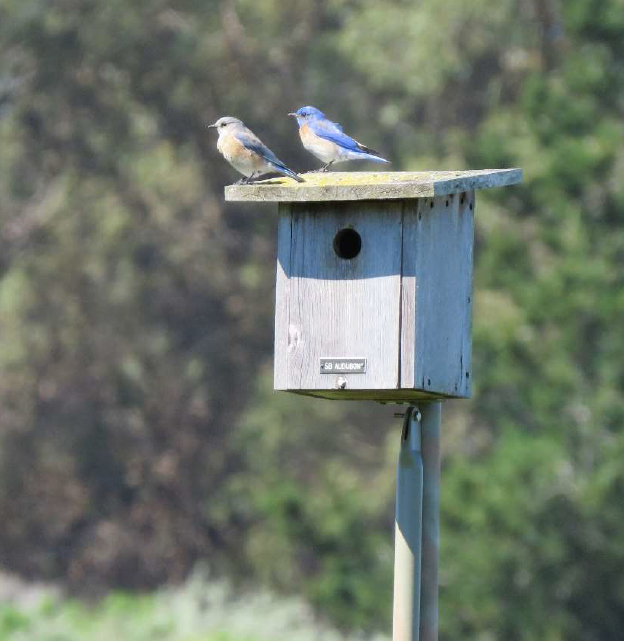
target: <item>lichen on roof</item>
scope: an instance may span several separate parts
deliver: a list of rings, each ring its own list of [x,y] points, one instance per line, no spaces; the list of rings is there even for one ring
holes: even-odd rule
[[[488,169],[486,170],[454,171],[391,172],[313,172],[302,174],[305,182],[299,183],[289,178],[280,177],[259,181],[253,183],[227,186],[225,192],[226,200],[235,201],[286,202],[364,200],[376,199],[389,200],[440,196],[475,189],[481,189],[515,184],[521,181],[521,169]]]

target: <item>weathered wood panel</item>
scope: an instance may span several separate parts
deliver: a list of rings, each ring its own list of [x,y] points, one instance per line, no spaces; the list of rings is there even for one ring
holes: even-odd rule
[[[276,276],[275,331],[274,356],[275,360],[274,371],[274,388],[283,390],[288,388],[287,368],[289,317],[289,278],[291,259],[291,206],[287,203],[283,203],[279,205],[278,228],[278,250]]]
[[[522,169],[490,169],[462,171],[416,172],[342,172],[310,173],[303,175],[305,182],[298,183],[289,178],[274,178],[247,185],[230,185],[225,188],[225,200],[230,201],[298,202],[349,201],[376,200],[397,200],[441,196],[479,189],[498,187],[520,183],[522,176]]]
[[[284,304],[288,306],[288,343],[284,365],[283,336],[276,340],[276,368],[286,367],[286,372],[276,372],[277,389],[312,390],[336,389],[339,375],[346,380],[346,389],[397,389],[399,376],[400,279],[401,265],[401,203],[360,202],[356,203],[308,204],[292,204],[290,263],[287,298],[281,285],[278,294],[279,323],[283,323],[284,313],[280,308]],[[322,357],[339,358],[366,358],[367,369],[365,374],[336,373],[323,375],[320,371],[320,361]],[[361,252],[349,261],[339,257],[334,248],[336,233],[345,228],[355,229],[361,238]]]
[[[402,285],[401,388],[415,388],[436,393],[459,397],[469,397],[471,393],[471,368],[472,284],[474,191],[456,195],[412,202],[406,200],[403,216],[403,276]]]
[[[470,397],[471,391],[472,278],[474,191],[453,196],[405,201],[342,203],[281,204],[279,216],[275,343],[275,388],[328,398],[370,398],[376,400],[414,400],[419,398]],[[337,232],[348,227],[359,232],[363,246],[355,259],[340,258],[333,247]],[[320,371],[321,358],[366,358],[366,374],[343,372],[324,374]]]
[[[441,400],[455,398],[451,395],[446,395],[436,394],[432,392],[404,388],[400,389],[359,389],[345,389],[307,390],[296,390],[292,389],[289,391],[301,395],[332,400],[370,400],[382,403],[412,403],[420,401],[435,400]]]
[[[415,340],[417,309],[417,289],[416,270],[419,239],[417,235],[417,228],[414,220],[422,210],[425,204],[425,199],[419,199],[412,202],[403,201],[402,218],[402,277],[401,284],[400,371],[399,388],[415,388]],[[407,215],[407,226],[405,219]]]

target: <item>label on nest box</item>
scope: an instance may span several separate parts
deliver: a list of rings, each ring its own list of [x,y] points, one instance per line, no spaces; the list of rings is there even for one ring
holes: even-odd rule
[[[336,358],[320,357],[320,374],[362,374],[366,373],[367,359],[363,358]]]

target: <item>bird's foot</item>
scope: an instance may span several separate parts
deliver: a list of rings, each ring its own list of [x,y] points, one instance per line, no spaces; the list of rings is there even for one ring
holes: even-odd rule
[[[245,176],[239,180],[236,184],[249,184],[254,181],[255,176],[255,172],[249,176]]]

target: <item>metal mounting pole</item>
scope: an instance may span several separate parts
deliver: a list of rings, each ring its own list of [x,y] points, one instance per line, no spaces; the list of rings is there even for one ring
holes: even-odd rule
[[[395,529],[394,599],[393,606],[393,641],[419,641],[421,595],[420,591],[421,581],[422,514],[423,502],[423,460],[421,454],[421,413],[417,407],[409,407],[405,413],[397,471]]]
[[[420,624],[420,641],[438,641],[438,579],[439,533],[440,451],[441,402],[430,402],[421,404],[422,419],[421,424],[423,470],[422,545],[421,611]]]
[[[441,410],[441,402],[427,402],[418,407],[409,407],[405,414],[397,472],[395,535],[394,595],[393,614],[393,641],[438,641],[438,582],[440,454],[439,441]]]

